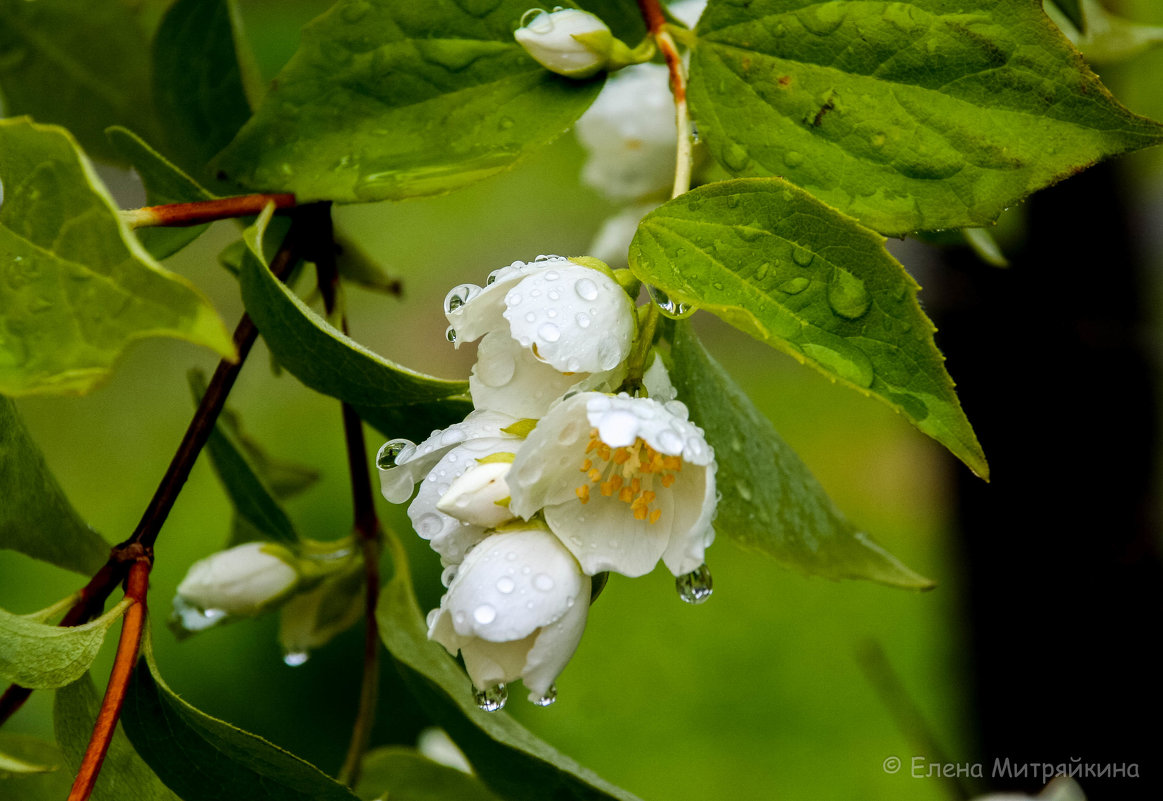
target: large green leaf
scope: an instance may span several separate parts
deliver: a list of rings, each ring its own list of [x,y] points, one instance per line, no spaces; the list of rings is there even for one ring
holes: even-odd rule
[[[118,724],[91,796],[92,801],[182,801],[163,783],[138,754],[124,732]],[[76,682],[57,690],[54,706],[54,727],[57,741],[73,774],[78,770],[87,747],[101,701],[99,694],[90,677],[86,675]]]
[[[425,624],[417,604],[405,552],[395,533],[389,530],[387,539],[396,572],[381,593],[377,616],[381,638],[422,707],[457,742],[487,786],[509,801],[531,801],[583,799],[632,801],[634,796],[612,785],[546,744],[503,712],[484,712],[474,704],[471,684],[466,674],[441,646],[427,639]]]
[[[1072,30],[1062,16],[1066,11],[1066,4],[1060,3],[1063,12],[1057,14],[1048,7],[1047,12],[1060,26],[1073,43],[1090,63],[1104,65],[1129,60],[1149,50],[1163,45],[1163,26],[1143,24],[1108,12],[1097,0],[1084,0],[1082,6],[1086,14],[1086,24],[1082,34]]]
[[[155,37],[153,49],[154,66],[153,83],[154,98],[160,117],[166,125],[172,159],[192,173],[201,176],[211,158],[230,142],[251,114],[241,65],[251,61],[234,0],[177,0],[166,13]]]
[[[769,555],[790,568],[832,579],[861,578],[907,588],[926,589],[933,583],[908,568],[865,534],[859,531],[841,514],[801,460],[735,382],[706,351],[685,322],[676,323],[670,358],[671,376],[680,397],[688,406],[693,420],[703,428],[718,457],[717,488],[721,494],[715,525],[716,531],[746,547]]]
[[[0,732],[0,798],[4,801],[57,801],[68,796],[72,780],[72,776],[62,769],[63,757],[58,748],[52,744],[30,736]]]
[[[278,362],[307,386],[353,405],[364,419],[387,436],[419,439],[432,430],[463,418],[471,409],[465,383],[434,378],[396,364],[377,355],[332,327],[272,275],[263,260],[262,236],[269,215],[264,215],[254,227],[247,229],[244,238],[248,247],[239,278],[244,303]]]
[[[304,29],[300,49],[276,78],[273,87],[256,113],[217,162],[230,178],[260,190],[294,192],[300,201],[323,199],[349,202],[407,198],[450,191],[507,169],[526,153],[555,139],[577,119],[596,95],[602,80],[575,81],[547,72],[523,51],[511,35],[530,4],[524,0],[398,2],[394,0],[343,0]]]
[[[163,682],[147,648],[131,679],[122,715],[125,730],[141,756],[165,783],[185,801],[221,801],[237,799],[248,801],[355,801],[356,797],[346,788],[310,764],[258,737],[207,715],[182,700]]]
[[[1024,196],[1109,156],[1163,142],[1163,126],[1135,115],[1118,104],[1042,11],[1040,0],[849,2],[845,0],[760,0],[739,4],[713,0],[701,19],[690,71],[691,110],[713,156],[735,176],[782,176],[874,229],[887,233],[985,225]]]
[[[356,788],[357,794],[366,801],[385,798],[394,801],[500,801],[476,777],[438,763],[412,750],[399,747],[387,747],[374,750],[365,755],[362,766],[361,779]]]
[[[113,127],[106,132],[111,144],[139,175],[146,192],[146,205],[160,205],[213,199],[213,195],[152,148],[138,136],[125,128]],[[156,259],[166,258],[187,245],[207,229],[209,225],[148,227],[135,231],[143,246]]]
[[[0,608],[0,683],[12,683],[32,689],[58,688],[74,682],[84,675],[98,654],[108,629],[121,617],[127,607],[123,602],[94,620],[78,626],[60,627],[8,612]]]
[[[4,195],[0,211],[0,337],[0,392],[15,395],[88,391],[107,378],[116,359],[131,342],[144,337],[171,336],[210,347],[229,359],[235,356],[235,348],[221,321],[205,297],[183,279],[164,270],[148,255],[120,218],[111,198],[70,135],[62,129],[20,119],[0,121],[0,186]]]
[[[985,457],[958,400],[933,339],[934,327],[916,302],[917,284],[884,248],[884,239],[782,179],[769,178],[733,180],[706,185],[665,204],[643,218],[630,249],[630,267],[642,281],[661,289],[675,301],[697,305],[832,378],[889,404],[982,476],[989,474]]]
[[[100,568],[108,557],[110,546],[81,519],[68,501],[37,448],[11,400],[0,396],[0,499],[0,548],[14,550],[69,570],[88,575]]]
[[[148,6],[137,0],[106,0],[79,5],[76,0],[0,0],[0,88],[8,115],[28,114],[45,123],[57,123],[69,129],[93,157],[120,160],[103,135],[106,127],[123,124],[150,136],[156,131],[150,91],[149,37],[153,22]]]

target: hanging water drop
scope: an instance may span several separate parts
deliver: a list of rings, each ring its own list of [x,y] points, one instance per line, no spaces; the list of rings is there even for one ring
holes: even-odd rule
[[[444,301],[444,309],[446,314],[457,310],[478,294],[480,293],[481,288],[472,284],[463,284],[455,287],[448,292]]]
[[[448,342],[456,344],[457,340],[457,333],[453,326],[449,326],[446,330],[445,335]]]
[[[555,684],[552,683],[544,695],[537,699],[532,701],[536,706],[543,707],[551,706],[557,700],[557,689]]]
[[[309,653],[305,650],[301,651],[289,651],[284,654],[283,658],[284,664],[290,667],[297,667],[306,663],[309,658]]]
[[[507,687],[503,682],[492,687],[482,690],[473,686],[473,693],[474,701],[481,710],[488,712],[495,712],[503,709],[508,699]]]
[[[681,319],[691,316],[696,310],[695,306],[677,301],[671,298],[661,289],[651,286],[647,286],[648,293],[661,312],[666,316],[675,319]]]
[[[406,439],[394,439],[385,443],[379,450],[376,457],[376,464],[379,469],[386,470],[395,467],[402,459],[410,456],[415,449],[415,444]]]
[[[696,605],[705,602],[711,595],[713,591],[713,582],[711,574],[707,566],[703,564],[696,570],[676,578],[676,589],[681,599],[689,604]]]

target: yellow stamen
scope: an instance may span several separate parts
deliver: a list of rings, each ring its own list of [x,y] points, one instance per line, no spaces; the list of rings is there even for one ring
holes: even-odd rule
[[[600,440],[597,429],[592,429],[579,470],[586,475],[587,482],[576,488],[575,493],[582,504],[587,503],[591,497],[591,484],[596,486],[602,497],[616,498],[620,502],[628,504],[631,513],[635,519],[656,523],[662,518],[662,509],[651,507],[658,497],[655,481],[665,490],[673,486],[682,467],[681,457],[661,454],[639,437],[631,445],[612,448]]]

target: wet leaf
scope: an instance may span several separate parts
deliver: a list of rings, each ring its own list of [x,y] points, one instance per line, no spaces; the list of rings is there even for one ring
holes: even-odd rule
[[[860,578],[911,589],[928,589],[933,583],[914,572],[847,520],[841,513],[798,456],[722,367],[709,355],[685,322],[674,326],[674,339],[670,354],[671,377],[681,399],[689,407],[692,420],[702,427],[716,452],[718,466],[717,487],[721,494],[715,525],[715,531],[749,549],[769,555],[786,566],[805,573],[833,579]]]
[[[108,557],[110,546],[83,521],[68,501],[18,414],[14,402],[0,396],[0,499],[0,546],[81,574],[90,575],[102,566]]]
[[[217,163],[232,179],[258,190],[294,192],[301,202],[324,199],[348,202],[400,199],[448,192],[509,168],[525,155],[557,138],[581,115],[600,89],[602,80],[575,81],[547,72],[528,56],[511,35],[529,4],[523,0],[475,3],[434,0],[423,3],[401,3],[394,0],[342,0],[304,29],[299,50],[276,78],[272,90]]]
[[[21,616],[0,609],[0,683],[12,683],[33,689],[57,688],[72,683],[84,675],[98,654],[108,630],[124,613],[126,605],[119,604],[89,623],[71,627],[60,627]]]
[[[184,279],[165,270],[151,258],[121,220],[109,194],[70,135],[62,129],[19,119],[0,121],[0,185],[4,194],[0,214],[0,313],[0,391],[10,395],[80,393],[90,390],[109,376],[115,362],[129,344],[144,337],[169,336],[211,348],[226,358],[235,358],[235,348],[218,315],[203,295]]]
[[[630,249],[630,266],[637,278],[664,291],[672,300],[705,309],[747,333],[809,365],[830,378],[884,402],[943,445],[982,477],[989,475],[985,457],[958,400],[933,339],[934,327],[917,303],[917,284],[884,248],[884,238],[781,179],[740,179],[705,185],[659,207],[643,219]]]
[[[799,0],[758,0],[742,4],[712,3],[701,19],[691,65],[689,95],[693,115],[713,157],[735,176],[781,176],[884,234],[986,225],[1019,199],[1107,157],[1163,142],[1163,126],[1133,114],[1118,104],[1033,0],[972,6],[953,0],[911,0],[907,2],[862,2]]]

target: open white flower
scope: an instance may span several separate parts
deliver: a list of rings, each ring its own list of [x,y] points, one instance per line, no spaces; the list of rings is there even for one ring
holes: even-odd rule
[[[553,683],[574,653],[582,634],[588,612],[591,582],[557,538],[539,526],[495,533],[468,554],[437,609],[429,615],[429,638],[441,643],[453,655],[460,651],[472,682],[483,690],[521,678],[533,703],[547,704],[553,697]]]
[[[215,553],[194,563],[179,585],[173,602],[174,618],[186,631],[193,632],[208,628],[231,617],[252,616],[265,612],[287,598],[300,583],[301,575],[295,564],[296,557],[288,549],[269,543],[251,542]]]
[[[506,479],[511,491],[510,509],[525,520],[542,510],[549,526],[590,575],[607,570],[635,577],[651,571],[660,558],[677,577],[687,574],[703,565],[705,549],[714,538],[712,526],[716,503],[714,454],[700,429],[688,420],[686,406],[676,401],[662,403],[652,399],[589,392],[565,399],[540,420],[518,452]]]
[[[571,389],[608,389],[620,382],[632,344],[636,325],[633,303],[613,278],[601,271],[558,257],[541,257],[533,263],[516,262],[491,274],[485,288],[467,284],[454,288],[445,299],[445,311],[457,344],[483,337],[469,382],[473,401],[478,409],[495,409],[517,417],[539,418],[555,400]]]
[[[604,68],[609,61],[614,38],[608,26],[594,14],[577,9],[561,9],[550,12],[535,8],[528,22],[522,19],[522,26],[513,33],[516,40],[536,61],[549,70],[568,77],[581,78],[592,76]]]

